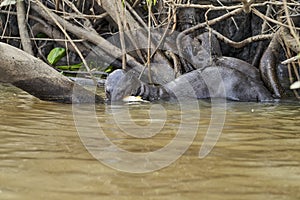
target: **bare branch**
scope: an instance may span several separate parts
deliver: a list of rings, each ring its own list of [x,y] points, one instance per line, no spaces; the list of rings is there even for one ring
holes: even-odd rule
[[[17,14],[18,24],[19,32],[23,49],[23,50],[31,55],[33,55],[34,54],[32,48],[31,41],[29,36],[25,18],[26,18],[25,13],[25,8],[24,1],[18,1],[16,2]]]

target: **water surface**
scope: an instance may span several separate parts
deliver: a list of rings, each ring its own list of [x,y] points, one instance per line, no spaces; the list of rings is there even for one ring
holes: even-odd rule
[[[0,86],[0,199],[68,199],[72,200],[81,199],[254,199],[300,199],[300,103],[282,104],[278,103],[270,104],[246,103],[228,103],[226,110],[226,120],[221,135],[212,151],[203,159],[199,159],[199,151],[211,120],[211,105],[207,102],[199,102],[201,110],[197,135],[188,149],[178,160],[163,169],[143,174],[135,174],[118,171],[107,166],[95,159],[87,150],[79,138],[75,125],[71,105],[43,102],[13,87]],[[132,122],[141,127],[147,127],[151,122],[149,112],[152,104],[143,104],[139,105],[96,105],[96,112],[97,119],[102,129],[115,145],[132,152],[149,152],[162,148],[170,142],[175,137],[181,122],[181,111],[177,104],[161,104],[155,111],[158,115],[151,115],[153,121],[160,122],[160,116],[166,115],[167,119],[162,129],[154,137],[140,138],[131,136],[122,131],[122,127],[132,127]],[[112,110],[129,109],[131,118],[124,118],[116,123]],[[191,109],[183,111],[189,113],[187,121],[193,122],[198,119],[198,111]],[[158,122],[156,128],[154,123],[154,131],[160,128]],[[107,158],[113,163],[117,158]]]

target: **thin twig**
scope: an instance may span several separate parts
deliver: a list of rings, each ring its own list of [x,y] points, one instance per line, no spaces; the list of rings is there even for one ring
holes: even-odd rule
[[[150,61],[151,57],[150,58],[151,54],[151,13],[152,3],[151,0],[148,4],[148,44],[147,55],[147,59],[148,75],[148,79],[150,84],[154,83],[153,82],[152,80],[151,69],[151,65]]]
[[[239,5],[225,6],[215,6],[210,3],[211,4],[200,4],[202,5],[196,4],[188,4],[174,3],[173,1],[172,5],[179,8],[188,8],[205,9],[210,9],[215,11],[222,10],[233,10],[244,7],[240,3]],[[259,1],[256,1],[256,3],[251,4],[251,8],[258,7],[266,6],[267,5],[282,6],[283,4],[282,2],[278,1],[272,2],[274,1],[269,1],[261,0],[259,4]],[[294,6],[299,6],[299,3],[287,3],[287,5]]]
[[[278,25],[289,28],[289,26],[273,19],[267,16],[266,16],[254,8],[252,8],[252,12],[256,15],[264,20],[266,20]],[[295,28],[296,30],[300,30],[300,28]]]
[[[257,50],[255,54],[253,59],[252,60],[252,65],[256,67],[259,65],[259,61],[264,49],[263,44],[263,43],[261,40],[258,45]],[[263,22],[261,28],[261,34],[264,34],[267,28],[267,25],[271,26],[270,25],[266,20],[263,20]],[[271,12],[272,5],[271,7],[271,5],[267,5],[266,16],[270,16]]]
[[[39,1],[35,1],[49,16],[55,23],[60,29],[64,34],[73,47],[74,48],[81,59],[83,63],[83,64],[87,71],[90,75],[93,80],[95,85],[97,85],[97,82],[95,78],[91,72],[91,71],[85,59],[75,43],[74,43],[69,35],[64,28],[57,20],[52,14],[47,7],[46,7]]]
[[[221,40],[225,43],[235,48],[241,48],[253,42],[264,40],[270,39],[275,35],[273,34],[268,34],[258,35],[250,37],[238,42],[233,41],[228,38],[224,36],[218,32],[210,28],[206,28],[208,29],[214,34],[218,37],[217,38]]]
[[[283,0],[284,6],[283,6],[285,11],[285,15],[287,20],[288,26],[289,24],[289,29],[291,34],[296,41],[294,41],[298,44],[296,45],[300,47],[300,44],[299,37],[296,33],[293,27],[294,27],[291,20],[287,5],[287,1],[285,0]]]
[[[143,28],[147,28],[147,24],[141,19],[140,15],[138,15],[138,13],[133,9],[134,5],[133,8],[126,0],[125,3],[126,7],[129,11],[135,18],[140,24]]]
[[[8,12],[6,20],[5,25],[3,29],[2,36],[1,34],[1,39],[3,39],[3,35],[4,36],[7,29],[8,23],[9,25],[10,14],[11,10],[10,12],[11,6],[11,4],[9,4],[9,7],[7,12]]]
[[[115,10],[117,18],[117,22],[119,30],[119,36],[121,45],[122,55],[122,69],[126,70],[126,49],[125,40],[124,31],[124,27],[122,23],[121,16],[120,18],[121,9],[125,9],[126,8],[122,8],[122,2],[118,0],[114,0],[115,2],[116,9]],[[122,16],[126,18],[126,16],[124,15]]]
[[[293,70],[294,72],[298,81],[300,80],[300,77],[295,63],[293,61],[292,63],[288,63],[288,68],[289,78],[290,84],[293,84],[294,83],[294,79],[292,73],[291,66],[292,64]],[[286,53],[289,58],[291,56],[291,52],[289,48],[286,48]],[[296,97],[296,98],[300,99],[300,97],[297,91],[298,90],[293,90],[293,92]]]
[[[67,39],[63,39],[51,38],[29,38],[30,40],[37,41],[51,41],[60,42],[64,42],[68,41]],[[7,36],[3,36],[3,39],[14,39],[21,40],[21,38],[19,37]],[[73,39],[73,42],[83,42],[86,40],[80,39]]]
[[[238,14],[242,12],[243,12],[243,8],[239,8],[235,10],[234,10],[223,15],[219,17],[213,19],[206,22],[201,23],[183,31],[177,36],[176,41],[177,49],[178,47],[179,56],[182,57],[181,48],[181,42],[180,42],[184,36],[189,34],[197,30],[198,29],[203,28],[208,25],[210,26],[217,23],[217,22],[221,21]]]

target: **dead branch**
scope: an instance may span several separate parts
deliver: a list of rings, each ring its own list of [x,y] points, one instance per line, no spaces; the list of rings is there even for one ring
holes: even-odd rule
[[[253,42],[264,40],[273,39],[271,38],[275,35],[274,34],[270,34],[258,35],[250,37],[238,42],[233,41],[216,31],[211,28],[206,28],[210,31],[217,36],[217,38],[221,40],[225,43],[235,48],[241,48]]]
[[[132,31],[136,30],[140,30],[142,28],[146,30],[147,29],[147,25],[144,23],[140,24],[141,20],[135,20],[132,15],[128,12],[125,11],[125,15],[127,23],[128,29]],[[102,2],[101,0],[101,5],[106,11],[113,19],[116,23],[117,21],[117,17],[115,14],[115,6],[112,1],[108,0],[103,0]],[[169,64],[169,63],[163,54],[159,51],[154,55],[156,56],[154,59],[162,64],[166,65],[167,67]],[[143,42],[144,41],[147,41],[147,36],[145,35],[140,34],[138,37],[142,37]],[[151,48],[154,49],[155,49],[155,45],[151,42]]]
[[[252,7],[252,12],[262,19],[265,20],[269,21],[280,26],[284,27],[289,28],[289,26],[285,24],[271,18],[263,14],[257,10],[253,8]],[[300,28],[296,28],[296,30],[300,30]]]
[[[54,41],[55,41],[62,46],[68,45],[67,46],[67,48],[74,52],[76,52],[76,51],[69,41],[65,39],[65,36],[58,30],[54,27],[50,25],[46,24],[45,25],[38,23],[36,23],[36,24],[32,26],[32,32],[35,37],[38,33],[43,33],[47,35],[50,38],[54,39]],[[80,44],[76,44],[80,52],[87,52],[90,50]],[[83,40],[80,41],[83,42]],[[74,43],[74,40],[73,41]]]
[[[105,59],[110,62],[112,59],[118,57],[122,55],[122,51],[111,43],[99,35],[84,29],[84,28],[79,27],[63,19],[54,13],[52,11],[51,14],[59,23],[64,25],[64,28],[68,31],[69,31],[75,35],[79,38],[88,40],[100,48],[97,48],[98,52],[101,51],[106,52],[102,54],[105,55],[109,55],[109,57],[103,57],[103,59]],[[31,7],[33,9],[38,13],[45,19],[46,19],[53,25],[55,25],[54,20],[48,16],[48,15],[45,11],[35,4],[32,4]],[[127,60],[128,64],[141,72],[143,68],[143,66],[132,57],[128,55]]]
[[[203,28],[207,26],[210,26],[218,22],[226,19],[235,15],[239,14],[239,13],[243,12],[243,8],[239,8],[235,10],[234,10],[223,15],[219,17],[213,19],[196,25],[183,31],[179,34],[178,35],[176,39],[176,45],[179,52],[179,56],[182,58],[183,57],[181,51],[182,47],[181,46],[181,42],[184,36],[185,36],[197,30],[198,29]]]
[[[261,73],[262,79],[270,91],[272,91],[276,98],[282,98],[284,95],[284,91],[279,82],[278,78],[276,74],[276,70],[275,66],[277,66],[279,54],[278,50],[280,49],[280,42],[279,29],[275,34],[268,47],[264,53],[261,59],[259,68]]]
[[[27,27],[26,23],[25,6],[23,1],[18,1],[16,2],[17,14],[18,24],[19,32],[23,49],[23,50],[31,55],[34,55],[32,48],[31,41],[29,36]]]

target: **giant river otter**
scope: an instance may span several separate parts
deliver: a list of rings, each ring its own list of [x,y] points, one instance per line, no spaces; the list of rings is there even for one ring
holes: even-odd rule
[[[166,84],[161,86],[153,86],[140,81],[134,71],[126,72],[122,70],[116,70],[107,78],[106,91],[107,98],[112,101],[119,101],[128,96],[141,96],[143,99],[152,101],[159,100],[170,100],[178,98],[195,98],[199,99],[208,98],[224,98],[237,101],[270,101],[273,99],[269,91],[264,86],[261,80],[243,72],[233,68],[224,65],[224,66],[213,65],[202,69],[195,70],[185,74]]]

